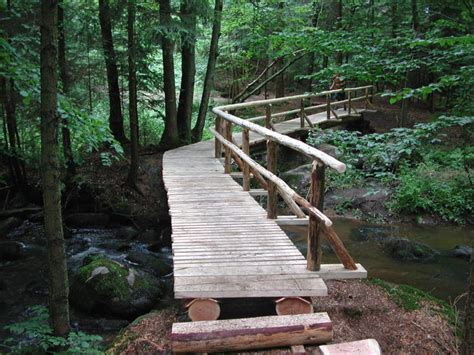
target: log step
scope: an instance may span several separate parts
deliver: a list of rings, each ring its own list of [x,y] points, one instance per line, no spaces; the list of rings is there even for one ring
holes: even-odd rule
[[[365,340],[336,344],[324,345],[319,347],[320,353],[323,355],[378,355],[382,354],[380,347],[378,343],[375,339],[365,339]]]
[[[321,344],[329,342],[333,337],[332,322],[326,312],[284,316],[273,316],[237,319],[178,323],[173,324],[171,337],[173,350],[177,352],[212,352],[257,349],[308,344]]]

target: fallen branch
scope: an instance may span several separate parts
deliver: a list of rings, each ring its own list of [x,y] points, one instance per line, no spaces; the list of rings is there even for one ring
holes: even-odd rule
[[[266,79],[245,95],[244,95],[238,99],[240,100],[233,101],[233,103],[239,103],[244,101],[255,93],[257,92],[266,84],[285,71],[287,68],[306,55],[306,52],[294,58],[279,70]]]
[[[42,207],[28,207],[24,208],[11,210],[0,211],[0,219],[2,218],[6,218],[14,216],[23,216],[32,214],[38,212],[42,211]]]

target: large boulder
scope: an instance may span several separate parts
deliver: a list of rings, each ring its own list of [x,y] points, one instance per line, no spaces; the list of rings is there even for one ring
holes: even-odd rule
[[[76,307],[86,312],[112,316],[122,318],[130,319],[149,311],[159,300],[162,293],[158,280],[149,274],[144,272],[138,271],[102,256],[94,256],[86,259],[84,264],[72,278],[72,282],[70,295],[71,303]]]
[[[384,251],[394,258],[404,261],[419,262],[429,262],[434,260],[440,253],[425,244],[421,243],[405,238],[389,238],[381,238],[379,241],[383,247]]]
[[[154,255],[143,252],[137,251],[132,251],[127,255],[126,260],[130,262],[139,266],[146,271],[158,277],[161,277],[169,274],[173,271],[169,261],[166,260],[162,257],[158,257]]]
[[[311,174],[312,168],[312,164],[305,164],[280,174],[280,178],[284,180],[290,187],[296,190],[299,194],[306,195],[310,184]]]
[[[468,246],[464,245],[456,245],[452,252],[452,254],[454,257],[461,258],[466,260],[470,260],[471,255],[472,251],[472,248]]]

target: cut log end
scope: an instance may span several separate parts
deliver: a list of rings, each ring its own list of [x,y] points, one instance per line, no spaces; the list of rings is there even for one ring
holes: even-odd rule
[[[188,311],[188,317],[193,321],[202,321],[217,320],[220,315],[220,307],[218,301],[211,299],[194,299],[187,305]]]
[[[307,314],[314,312],[313,306],[310,300],[305,298],[299,297],[286,297],[275,301],[276,305],[276,311],[277,315],[286,315]]]

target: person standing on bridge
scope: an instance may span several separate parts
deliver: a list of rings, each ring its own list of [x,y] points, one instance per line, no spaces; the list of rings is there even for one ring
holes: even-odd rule
[[[340,73],[335,73],[332,78],[332,82],[330,86],[329,90],[340,90],[338,89],[344,90],[346,85],[344,77],[342,77]],[[345,100],[345,91],[341,91],[336,93],[331,94],[331,98],[334,100],[338,101]],[[344,110],[346,110],[346,105],[344,102]]]

